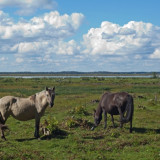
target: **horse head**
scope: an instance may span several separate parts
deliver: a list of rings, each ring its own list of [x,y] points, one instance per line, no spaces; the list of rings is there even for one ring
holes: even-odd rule
[[[45,92],[46,90],[47,101],[51,108],[52,106],[53,108],[55,96],[55,87],[54,87],[51,89],[47,87],[46,86]]]
[[[94,125],[91,129],[91,130],[95,130],[93,129],[98,126],[102,119],[102,114],[97,115],[96,112],[96,110],[94,110],[94,115],[93,113],[94,117]]]

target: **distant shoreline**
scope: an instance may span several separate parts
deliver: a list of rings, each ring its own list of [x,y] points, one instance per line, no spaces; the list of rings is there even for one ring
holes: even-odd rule
[[[65,72],[67,71],[63,71],[61,72],[0,72],[0,76],[12,76],[10,77],[15,76],[42,76],[46,77],[45,76],[49,77],[56,76],[66,76],[64,77],[71,76],[125,76],[123,77],[128,76],[126,77],[130,76],[132,77],[141,76],[151,76],[155,74],[159,77],[160,76],[160,72],[101,72],[103,71],[97,72],[81,72],[71,71]]]

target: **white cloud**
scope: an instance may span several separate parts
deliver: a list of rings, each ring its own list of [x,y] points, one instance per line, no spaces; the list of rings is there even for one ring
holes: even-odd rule
[[[89,29],[88,33],[84,34],[82,42],[80,43],[72,39],[81,25],[84,19],[84,15],[80,13],[72,13],[71,15],[65,14],[62,15],[57,11],[46,13],[43,15],[38,17],[34,17],[29,20],[20,20],[16,22],[5,13],[0,10],[0,54],[1,58],[0,69],[2,70],[3,67],[2,62],[6,64],[10,61],[10,70],[13,70],[14,66],[18,70],[27,70],[33,71],[32,68],[35,70],[41,70],[41,65],[45,66],[43,71],[56,71],[53,69],[62,70],[80,70],[86,71],[103,70],[116,71],[121,69],[124,71],[133,70],[132,67],[141,68],[141,63],[145,67],[149,66],[158,66],[158,62],[154,65],[154,60],[160,58],[160,27],[154,26],[153,24],[141,22],[136,22],[132,21],[122,26],[106,21],[101,23],[100,28],[93,28]],[[10,57],[7,60],[6,57]],[[10,1],[5,1],[9,3]]]
[[[1,57],[0,60],[2,62],[7,60],[9,59],[5,57]]]
[[[5,26],[10,25],[14,24],[12,23],[12,19],[10,18],[9,18],[8,14],[7,14],[0,10],[0,26],[3,25],[7,25]]]
[[[84,15],[80,13],[74,13],[71,15],[66,15],[68,14],[62,15],[61,15],[56,11],[54,12],[47,13],[41,17],[35,17],[30,20],[25,22],[23,21],[19,21],[18,23],[14,23],[10,20],[7,25],[3,23],[1,24],[0,25],[0,39],[14,39],[18,41],[34,41],[44,39],[42,40],[47,40],[52,38],[59,39],[63,39],[74,34],[75,32],[81,24],[84,18]]]
[[[24,61],[23,58],[18,57],[17,59],[16,57],[16,62],[18,63],[22,63]]]
[[[58,54],[64,54],[71,55],[76,54],[80,52],[80,48],[74,40],[70,40],[69,42],[65,42],[61,41],[55,46],[57,47],[53,47],[55,53]]]
[[[17,9],[16,14],[20,15],[20,16],[33,14],[37,9],[45,9],[49,10],[54,9],[57,5],[57,3],[53,0],[1,0],[0,3],[0,8],[11,7],[13,8],[14,7]]]
[[[70,55],[75,54],[80,51],[80,46],[73,40],[67,41],[69,42],[59,41],[53,41],[49,40],[51,41],[32,42],[22,42],[13,46],[11,49],[11,51],[21,54],[32,53],[36,54],[37,53],[46,51],[44,52],[48,53],[62,54],[66,54]]]
[[[157,48],[149,57],[152,59],[160,59],[160,48]]]
[[[117,25],[119,24],[114,24],[110,22],[102,22],[100,28],[91,28],[88,32],[87,34],[83,35],[83,40],[84,38],[83,44],[85,48],[84,53],[88,54],[97,55],[137,55],[141,54],[142,55],[151,53],[155,48],[160,47],[159,40],[160,42],[160,27],[155,26],[150,23],[138,22],[132,21],[122,26]]]
[[[35,41],[34,43],[20,43],[18,47],[18,53],[23,53],[32,52],[36,52],[36,50],[39,50],[39,43],[38,45]]]
[[[68,62],[67,55],[72,56],[79,53],[81,48],[74,40],[65,41],[65,39],[75,34],[78,29],[82,23],[84,18],[84,15],[80,13],[73,13],[70,15],[67,14],[61,15],[56,11],[47,13],[39,17],[34,17],[29,20],[21,20],[15,23],[8,15],[1,11],[0,16],[1,21],[0,22],[0,54],[5,56],[10,54],[11,59],[13,60],[10,66],[12,65],[11,69],[13,69],[13,66],[19,67],[22,63],[25,64],[23,68],[19,68],[20,71],[28,66],[28,71],[31,66],[40,66],[43,64],[50,65],[50,67],[55,66],[61,67],[60,64],[64,63],[64,60]],[[63,61],[58,60],[63,58]],[[1,59],[1,61],[5,59]]]

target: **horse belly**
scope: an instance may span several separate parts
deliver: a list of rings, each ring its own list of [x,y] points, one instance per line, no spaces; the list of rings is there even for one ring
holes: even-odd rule
[[[117,107],[112,107],[112,109],[108,111],[109,114],[114,115],[119,115],[119,112]]]
[[[17,107],[19,106],[18,105],[14,105],[16,106],[12,107],[12,116],[16,119],[21,121],[25,121],[30,120],[35,118],[35,109],[31,106],[26,106],[28,107],[24,106],[26,107],[22,106]]]
[[[118,107],[117,106],[113,106],[110,108],[113,108],[109,110],[108,113],[114,115],[119,115]],[[121,110],[123,114],[125,110],[125,106],[121,106]]]

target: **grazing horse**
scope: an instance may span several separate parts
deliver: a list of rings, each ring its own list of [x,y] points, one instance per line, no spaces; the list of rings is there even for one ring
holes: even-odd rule
[[[97,110],[94,110],[94,118],[95,124],[91,129],[91,130],[95,130],[93,129],[98,126],[98,125],[102,119],[102,111],[104,115],[104,123],[105,121],[104,128],[108,127],[107,126],[107,114],[108,112],[111,116],[111,118],[113,125],[114,128],[115,126],[113,116],[114,115],[120,115],[120,128],[122,128],[123,124],[126,123],[130,122],[130,133],[132,133],[132,122],[134,107],[133,100],[132,96],[125,92],[122,92],[114,93],[107,92],[102,95],[101,99],[97,108]]]
[[[35,138],[39,138],[39,129],[40,119],[43,115],[48,105],[51,107],[53,107],[54,103],[55,93],[55,87],[51,89],[47,87],[46,88],[46,89],[27,98],[23,98],[11,96],[6,96],[1,98],[0,101],[0,122],[1,138],[5,140],[4,131],[3,127],[6,121],[10,115],[16,119],[21,121],[25,121],[33,119],[35,119],[35,135],[34,133]]]

